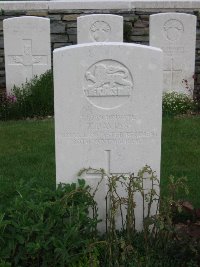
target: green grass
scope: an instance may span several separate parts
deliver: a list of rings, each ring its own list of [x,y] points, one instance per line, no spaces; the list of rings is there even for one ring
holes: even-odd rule
[[[55,184],[55,165],[54,142],[54,123],[52,119],[40,121],[18,121],[0,122],[0,193],[8,197],[12,197],[15,189],[15,183],[21,179],[29,180],[34,178],[42,186],[54,188]],[[200,176],[200,117],[194,117],[190,118],[163,118],[162,145],[161,183],[161,192],[166,194],[167,179],[172,173],[175,177],[188,176],[190,191],[190,198],[196,206],[200,206],[200,194],[199,190]],[[187,198],[185,195],[180,197]]]
[[[55,167],[54,144],[54,120],[32,121],[18,121],[0,122],[0,193],[2,192],[9,198],[14,193],[16,181],[23,179],[25,180],[36,179],[41,186],[55,187]]]
[[[170,174],[176,177],[186,176],[188,179],[188,184],[190,193],[189,198],[195,206],[200,206],[200,192],[199,188],[200,180],[200,117],[191,117],[189,118],[166,118],[163,120],[162,139],[162,146],[161,169],[161,192],[166,193],[167,187],[166,189],[167,181]],[[182,195],[183,200],[186,196]]]

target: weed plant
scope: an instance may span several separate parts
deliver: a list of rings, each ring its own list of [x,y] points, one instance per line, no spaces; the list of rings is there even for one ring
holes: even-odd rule
[[[31,118],[36,117],[42,117],[50,115],[53,115],[54,110],[53,101],[53,76],[51,71],[47,71],[47,72],[39,77],[35,76],[31,81],[27,82],[20,87],[14,86],[11,93],[2,95],[0,105],[0,120],[19,119]]]
[[[107,209],[106,232],[101,243],[96,242],[96,248],[99,261],[99,265],[94,266],[117,267],[126,266],[139,267],[156,267],[160,266],[173,267],[199,266],[200,258],[200,242],[186,237],[182,238],[176,229],[174,222],[175,211],[182,212],[180,201],[176,200],[176,195],[182,191],[188,195],[188,190],[185,177],[176,179],[172,176],[169,177],[168,196],[162,199],[159,196],[159,182],[156,175],[149,166],[145,166],[137,175],[131,174],[129,176],[119,175],[108,175],[102,170],[98,170],[102,176],[102,181],[107,178],[108,184],[108,191],[106,197]],[[136,219],[135,209],[137,204],[136,199],[137,194],[141,194],[142,204],[143,231],[138,232],[136,226]],[[126,216],[121,211],[121,229],[119,230],[116,225],[116,214],[124,208],[126,211]],[[119,186],[123,187],[127,194],[126,198],[119,195],[118,188]],[[92,169],[83,169],[80,174],[90,172]],[[147,184],[150,184],[149,189],[145,188]],[[92,170],[93,172],[97,172],[97,170]]]
[[[163,115],[168,116],[173,116],[191,113],[191,112],[195,112],[198,108],[198,103],[186,94],[174,92],[169,92],[171,93],[164,93],[163,98],[163,102],[162,106],[163,110]]]
[[[0,197],[0,267],[5,266],[54,267],[58,266],[67,267],[165,267],[198,267],[200,262],[200,243],[198,239],[193,239],[180,235],[174,223],[175,210],[181,212],[181,204],[176,198],[177,193],[181,190],[188,194],[185,178],[175,179],[172,175],[169,180],[168,196],[163,199],[159,199],[158,182],[156,175],[149,166],[145,166],[137,175],[107,175],[102,169],[98,170],[102,178],[96,189],[91,190],[81,178],[77,184],[65,185],[59,185],[55,191],[37,186],[37,182],[32,181],[27,184],[21,181],[16,187],[16,192],[9,207],[4,205],[3,196]],[[104,234],[98,232],[98,208],[94,198],[100,184],[106,178],[108,182],[108,191],[105,197],[107,208],[106,230]],[[143,206],[143,230],[139,232],[136,229],[135,218],[136,196],[137,192],[141,195]],[[116,212],[122,208],[126,209],[126,215],[121,214],[121,230],[116,227]],[[118,186],[123,186],[127,193],[126,197],[119,196]],[[85,172],[86,176],[89,169],[84,169],[79,172],[80,178]],[[160,210],[152,214],[151,209],[156,206]],[[150,182],[150,189],[145,189],[146,182]]]

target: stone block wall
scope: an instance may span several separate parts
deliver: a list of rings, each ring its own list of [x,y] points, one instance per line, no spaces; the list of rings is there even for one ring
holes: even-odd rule
[[[77,42],[77,23],[76,21],[78,16],[90,14],[115,14],[123,16],[124,20],[124,42],[129,42],[141,44],[149,45],[149,15],[164,12],[182,12],[190,14],[193,14],[197,16],[196,47],[196,51],[195,74],[194,78],[195,80],[195,96],[200,96],[200,11],[199,13],[200,7],[192,9],[190,8],[182,10],[180,8],[166,9],[150,8],[144,9],[140,8],[120,9],[94,9],[96,10],[88,9],[59,9],[52,10],[54,9],[16,10],[7,10],[1,9],[0,5],[0,91],[5,87],[5,71],[4,54],[3,31],[3,19],[19,16],[35,16],[46,17],[50,19],[51,23],[51,47],[52,51],[56,48],[76,44]]]

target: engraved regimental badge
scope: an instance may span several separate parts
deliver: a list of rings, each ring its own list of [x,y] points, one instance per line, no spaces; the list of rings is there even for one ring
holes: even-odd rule
[[[120,107],[123,104],[129,99],[132,93],[133,87],[133,80],[129,70],[121,63],[117,61],[113,60],[107,60],[107,59],[98,62],[89,67],[85,74],[85,78],[84,91],[85,95],[91,104],[97,107],[108,109]]]
[[[109,24],[107,22],[103,21],[97,21],[93,23],[90,29],[90,34],[93,40],[97,42],[103,42],[108,41],[110,32],[111,32],[111,28]]]
[[[184,30],[184,28],[182,22],[176,19],[171,19],[169,20],[168,20],[164,23],[163,30],[165,38],[170,41],[174,42],[178,40],[181,36]]]

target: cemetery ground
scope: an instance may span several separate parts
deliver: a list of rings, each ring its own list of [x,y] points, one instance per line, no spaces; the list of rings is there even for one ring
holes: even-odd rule
[[[54,124],[53,118],[39,120],[34,119],[0,122],[0,176],[1,180],[0,193],[0,237],[3,236],[3,230],[5,226],[1,223],[5,210],[9,210],[13,217],[14,222],[10,224],[10,236],[7,232],[6,238],[9,248],[13,253],[11,266],[9,257],[0,261],[0,267],[19,266],[12,263],[20,262],[22,266],[40,266],[40,260],[48,262],[47,258],[52,261],[43,266],[72,266],[76,267],[103,266],[150,266],[172,266],[176,267],[191,266],[199,266],[198,242],[195,238],[190,239],[181,237],[177,244],[174,238],[170,239],[166,234],[165,230],[160,239],[149,238],[148,234],[144,232],[140,234],[135,233],[132,237],[134,241],[134,251],[126,250],[131,247],[130,240],[110,233],[106,239],[94,239],[94,232],[91,236],[91,221],[84,215],[85,205],[90,205],[85,198],[83,210],[83,196],[76,198],[75,202],[79,206],[74,205],[70,224],[64,216],[69,211],[66,207],[59,209],[63,200],[58,198],[63,194],[59,191],[53,195],[48,190],[54,191],[55,185]],[[176,199],[190,200],[196,207],[200,207],[199,186],[200,166],[199,162],[200,146],[200,116],[183,116],[172,118],[163,118],[162,131],[161,189],[161,196],[167,194],[168,177],[172,174],[176,177],[187,176],[190,195],[181,194],[176,195]],[[56,249],[52,252],[50,238],[54,240]],[[49,212],[53,202],[57,212]],[[52,217],[57,216],[61,218],[56,224]],[[88,224],[88,230],[82,231],[83,224]],[[30,191],[30,196],[25,197],[25,193]],[[47,223],[43,223],[45,213]],[[110,250],[105,249],[107,243]],[[56,228],[51,228],[54,223]],[[118,265],[121,261],[124,265]],[[12,202],[17,195],[16,201]],[[172,241],[166,242],[167,238]],[[47,202],[49,196],[51,201]],[[77,217],[80,211],[81,216]],[[14,228],[17,232],[12,232]],[[11,250],[12,246],[16,249]],[[148,241],[144,242],[146,237]],[[61,220],[63,224],[60,226]],[[107,251],[111,251],[110,255]]]
[[[200,267],[200,205],[198,188],[200,169],[199,163],[200,103],[197,94],[193,99],[196,32],[196,15],[172,13],[151,15],[149,22],[149,42],[152,47],[123,43],[123,17],[104,14],[84,16],[77,22],[77,40],[79,45],[53,50],[53,75],[51,71],[51,46],[56,49],[57,30],[49,18],[33,16],[21,16],[3,19],[4,52],[6,80],[6,89],[0,91],[0,267],[165,267]],[[58,41],[70,41],[70,33],[76,33],[60,17],[56,26],[61,34]],[[129,26],[137,28],[135,19]],[[105,169],[83,169],[89,166]],[[161,153],[161,125],[162,127],[162,156]],[[138,173],[129,173],[143,167]],[[105,42],[98,45],[90,42]],[[154,170],[158,172],[158,178]]]

